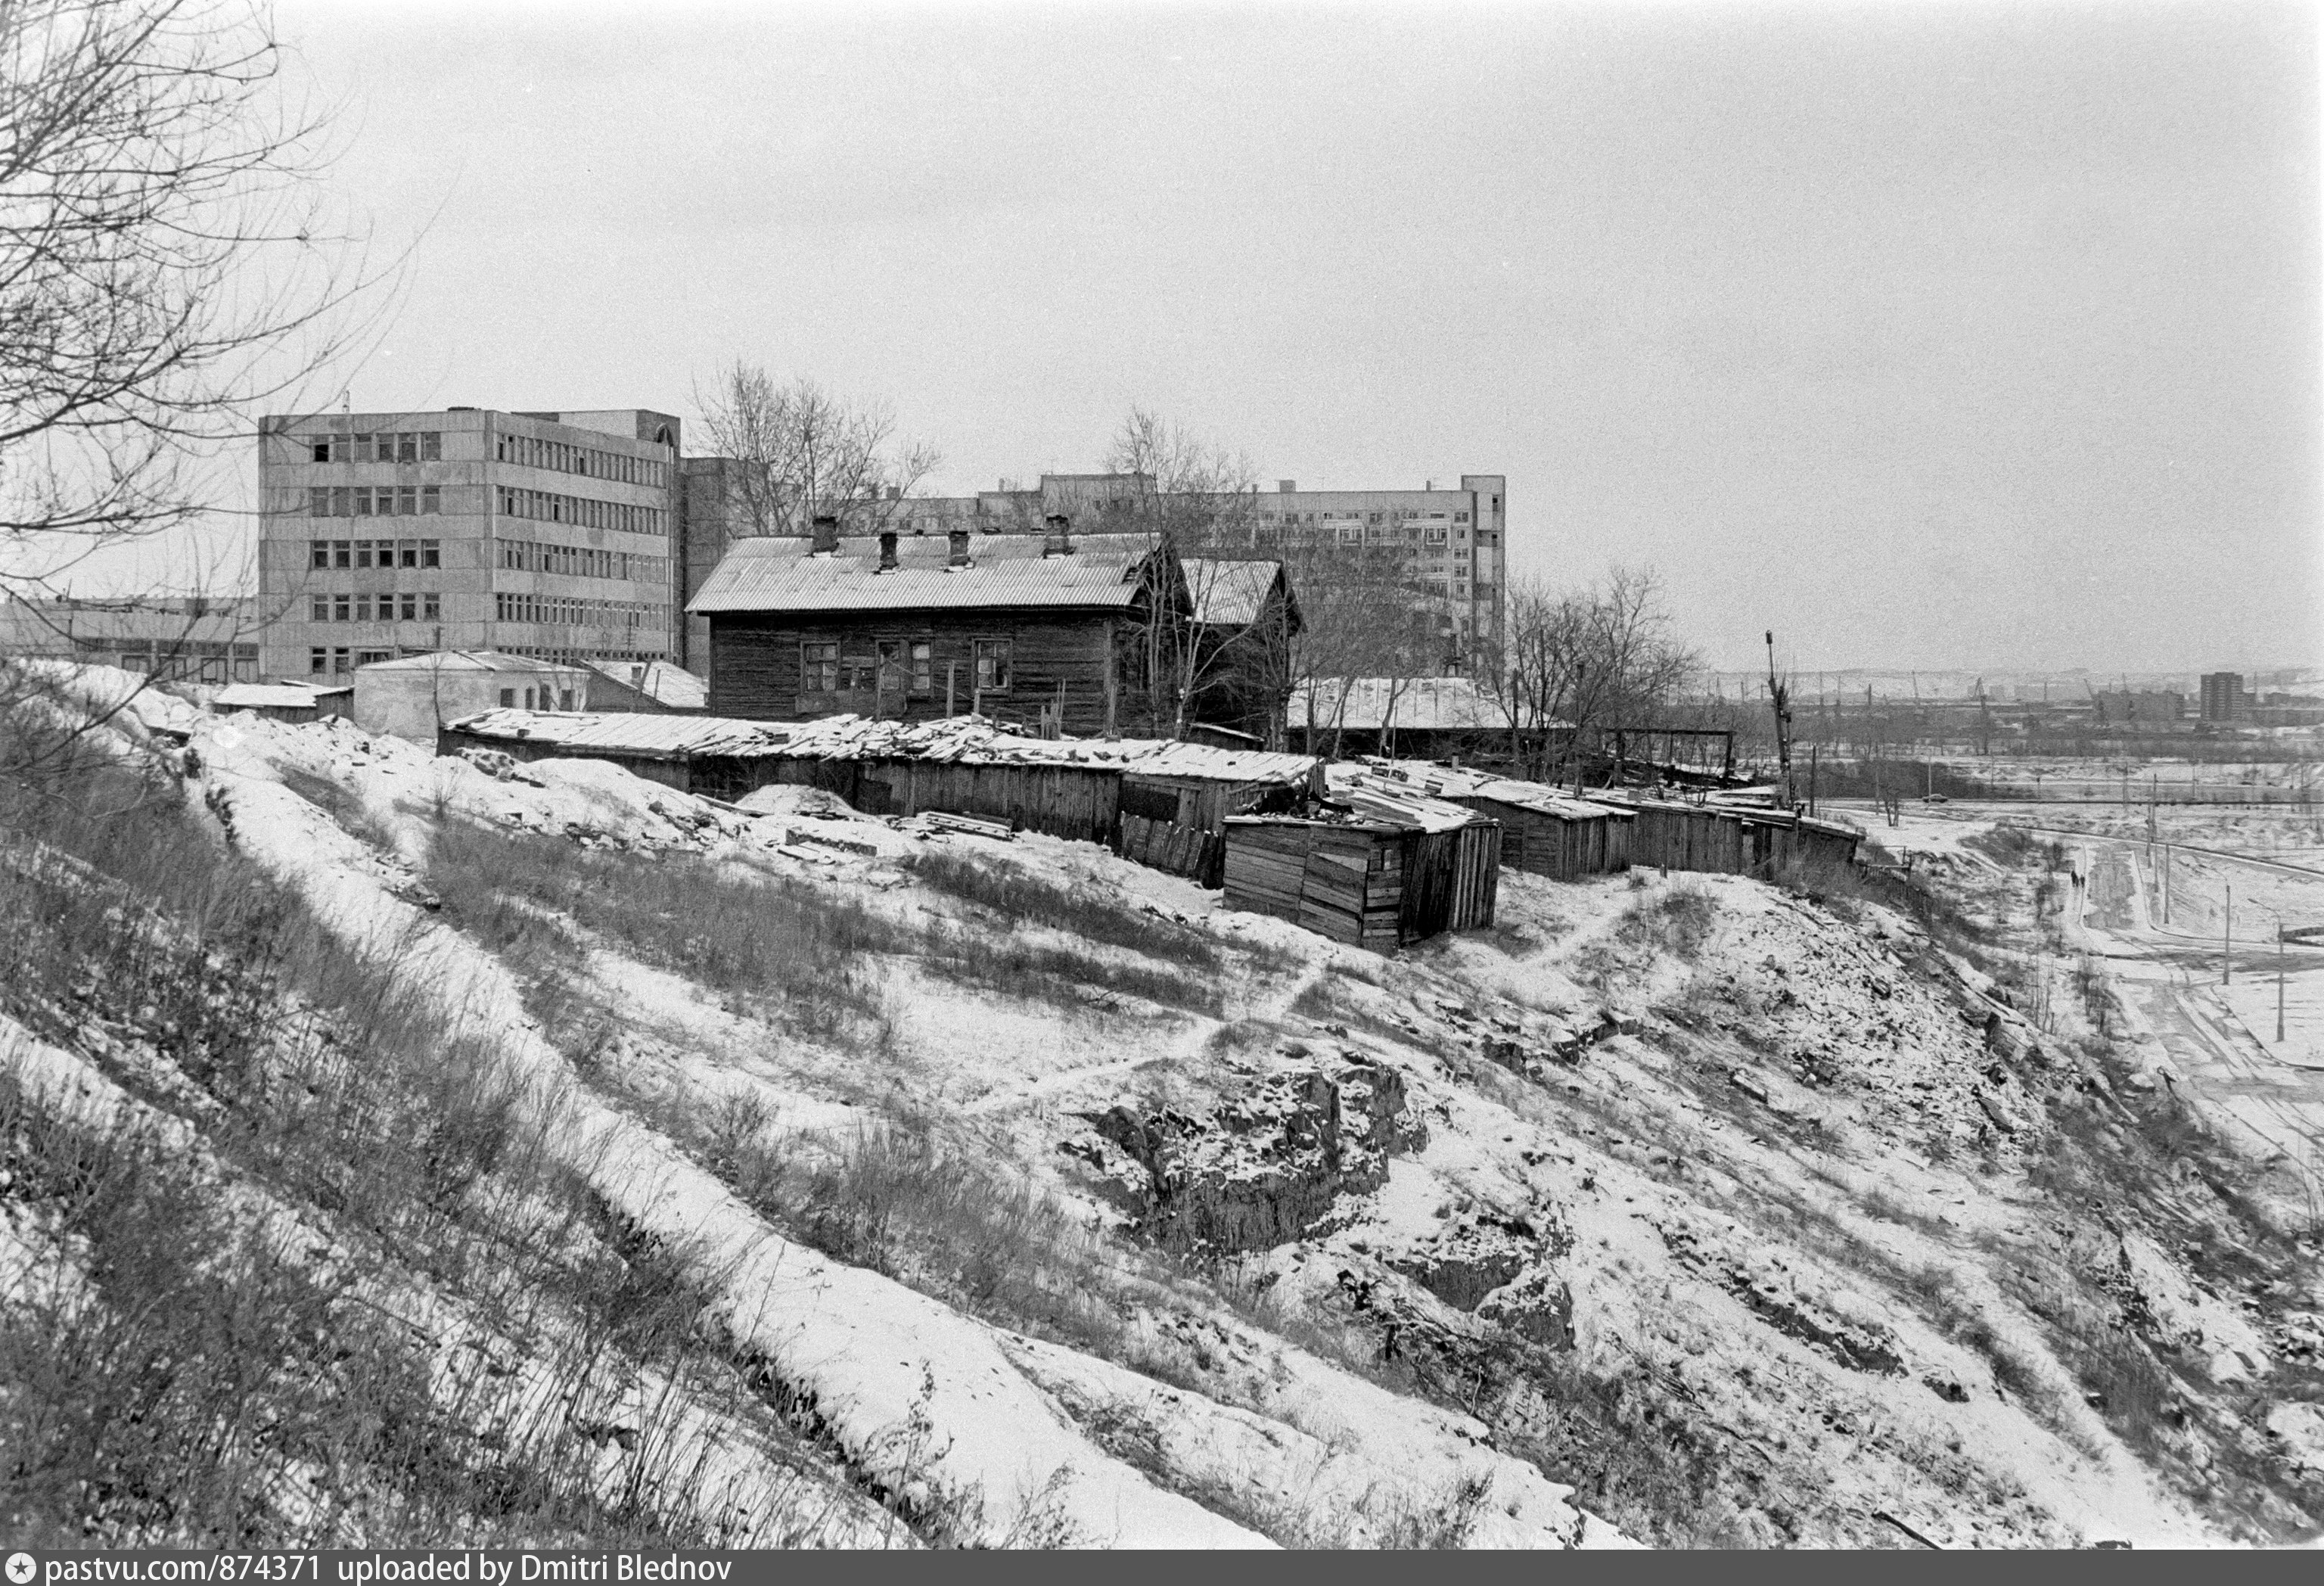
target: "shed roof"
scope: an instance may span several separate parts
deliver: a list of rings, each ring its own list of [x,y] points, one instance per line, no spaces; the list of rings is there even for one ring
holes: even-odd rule
[[[1316,763],[1314,757],[1228,750],[1175,741],[1124,739],[1107,740],[1030,738],[1010,733],[982,716],[959,716],[914,724],[844,715],[791,725],[788,755],[832,760],[900,759],[968,764],[1021,764],[1127,771],[1139,775],[1233,782],[1286,782],[1305,780]]]
[[[1369,757],[1360,761],[1360,772],[1369,779],[1439,798],[1487,799],[1566,820],[1635,818],[1635,810],[1565,795],[1546,785],[1426,761],[1405,761]]]
[[[544,713],[500,708],[451,724],[456,731],[487,739],[551,743],[566,749],[651,759],[705,757],[767,758],[784,752],[787,732],[783,727],[760,722],[689,715]]]
[[[1360,817],[1407,828],[1416,827],[1431,832],[1451,830],[1483,818],[1467,807],[1440,799],[1370,774],[1361,766],[1338,762],[1325,768],[1330,798],[1349,807]]]
[[[584,660],[581,665],[619,685],[644,694],[659,704],[675,708],[699,709],[707,704],[707,684],[703,679],[670,662],[659,661],[640,663]]]
[[[1157,548],[1157,540],[1143,533],[1075,537],[1070,555],[1047,555],[1044,536],[982,533],[972,539],[970,566],[950,566],[948,536],[899,536],[897,568],[881,572],[876,538],[843,538],[834,554],[816,555],[800,537],[736,539],[687,609],[692,613],[779,612],[792,613],[1028,607],[1119,609],[1130,605],[1138,595],[1138,570]]]
[[[359,674],[449,671],[475,671],[513,673],[549,673],[584,677],[586,673],[579,667],[533,658],[491,650],[467,651],[446,650],[366,664],[355,669]]]

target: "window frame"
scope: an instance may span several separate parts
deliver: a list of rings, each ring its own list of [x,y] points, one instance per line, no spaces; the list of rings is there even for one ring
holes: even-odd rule
[[[978,694],[1008,694],[1013,692],[1013,639],[1009,636],[972,640],[972,686]],[[988,668],[988,659],[998,663]]]

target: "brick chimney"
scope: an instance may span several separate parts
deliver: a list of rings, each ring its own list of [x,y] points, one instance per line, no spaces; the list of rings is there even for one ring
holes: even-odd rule
[[[881,531],[879,537],[880,558],[879,572],[894,571],[898,566],[898,532],[892,530]]]
[[[834,555],[838,548],[839,532],[837,517],[823,513],[813,518],[813,553],[816,555]]]
[[[970,530],[955,529],[948,531],[949,566],[956,569],[971,566],[970,547]]]
[[[1074,554],[1070,535],[1070,519],[1065,514],[1048,514],[1045,520],[1047,531],[1045,539],[1044,558]]]

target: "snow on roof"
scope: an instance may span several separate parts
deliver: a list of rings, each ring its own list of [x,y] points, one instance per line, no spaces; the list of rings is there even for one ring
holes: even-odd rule
[[[718,756],[839,760],[902,759],[960,764],[1024,764],[1121,771],[1148,777],[1248,783],[1305,782],[1318,761],[1309,756],[1232,751],[1173,741],[1040,739],[1010,734],[984,717],[959,716],[916,724],[843,715],[798,724],[691,715],[536,712],[501,708],[456,722],[453,729],[477,737],[555,744],[562,749],[650,757]]]
[[[272,708],[305,708],[314,706],[325,695],[349,692],[346,688],[325,689],[297,683],[269,684],[233,684],[221,688],[213,699],[213,707],[221,710]]]
[[[1258,620],[1281,570],[1281,564],[1274,559],[1232,560],[1189,558],[1183,560],[1185,578],[1194,604],[1194,620],[1203,624],[1246,627]]]
[[[586,659],[580,664],[616,683],[646,695],[663,705],[696,710],[707,705],[707,685],[706,681],[673,663],[659,661],[644,663],[604,661]]]
[[[1240,782],[1283,782],[1305,779],[1317,761],[1310,756],[1228,750],[1176,741],[1135,740],[1038,739],[1009,733],[984,717],[964,715],[914,724],[844,715],[790,726],[788,756],[832,760],[903,759],[964,764],[1019,764],[1122,770],[1144,776]]]
[[[1361,772],[1370,779],[1433,797],[1452,799],[1476,798],[1510,805],[1567,820],[1634,817],[1636,811],[1565,795],[1546,785],[1426,761],[1404,761],[1366,757],[1360,761]]]
[[[1511,724],[1508,710],[1499,697],[1465,678],[1322,679],[1312,685],[1315,698],[1314,718],[1318,726],[1377,732],[1383,724],[1411,731],[1459,730],[1508,730]],[[1296,685],[1288,700],[1288,721],[1302,727],[1307,723],[1309,683]],[[1554,720],[1545,725],[1563,729],[1571,724]]]
[[[1483,818],[1464,806],[1438,799],[1370,773],[1366,767],[1339,762],[1325,768],[1330,798],[1349,807],[1358,816],[1367,820],[1434,832],[1451,830]]]
[[[596,750],[605,753],[652,758],[702,756],[762,758],[785,753],[786,729],[769,723],[687,715],[544,713],[503,707],[451,724],[455,730],[478,737],[549,743],[571,751]]]
[[[465,651],[447,650],[367,664],[355,669],[358,673],[449,671],[476,671],[585,675],[582,668],[539,659],[493,651]]]
[[[991,607],[1124,607],[1137,596],[1137,569],[1157,547],[1154,539],[1139,533],[1075,537],[1071,555],[1047,556],[1042,535],[981,534],[971,539],[971,565],[957,569],[949,566],[949,536],[899,535],[897,568],[881,573],[876,539],[844,538],[833,555],[815,555],[801,537],[746,538],[733,542],[687,610],[697,613],[736,612],[822,612]]]

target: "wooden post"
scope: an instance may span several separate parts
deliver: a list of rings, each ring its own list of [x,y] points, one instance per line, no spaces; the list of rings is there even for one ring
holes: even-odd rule
[[[2283,928],[2279,917],[2278,925],[2278,1000],[2275,1040],[2279,1045],[2283,1041],[2285,1030],[2285,980]]]
[[[947,661],[946,682],[946,705],[945,714],[948,718],[955,714],[955,696],[958,664],[957,659]]]
[[[2223,917],[2222,986],[2231,982],[2232,904],[2232,886],[2227,884],[2225,889],[2226,902]]]

